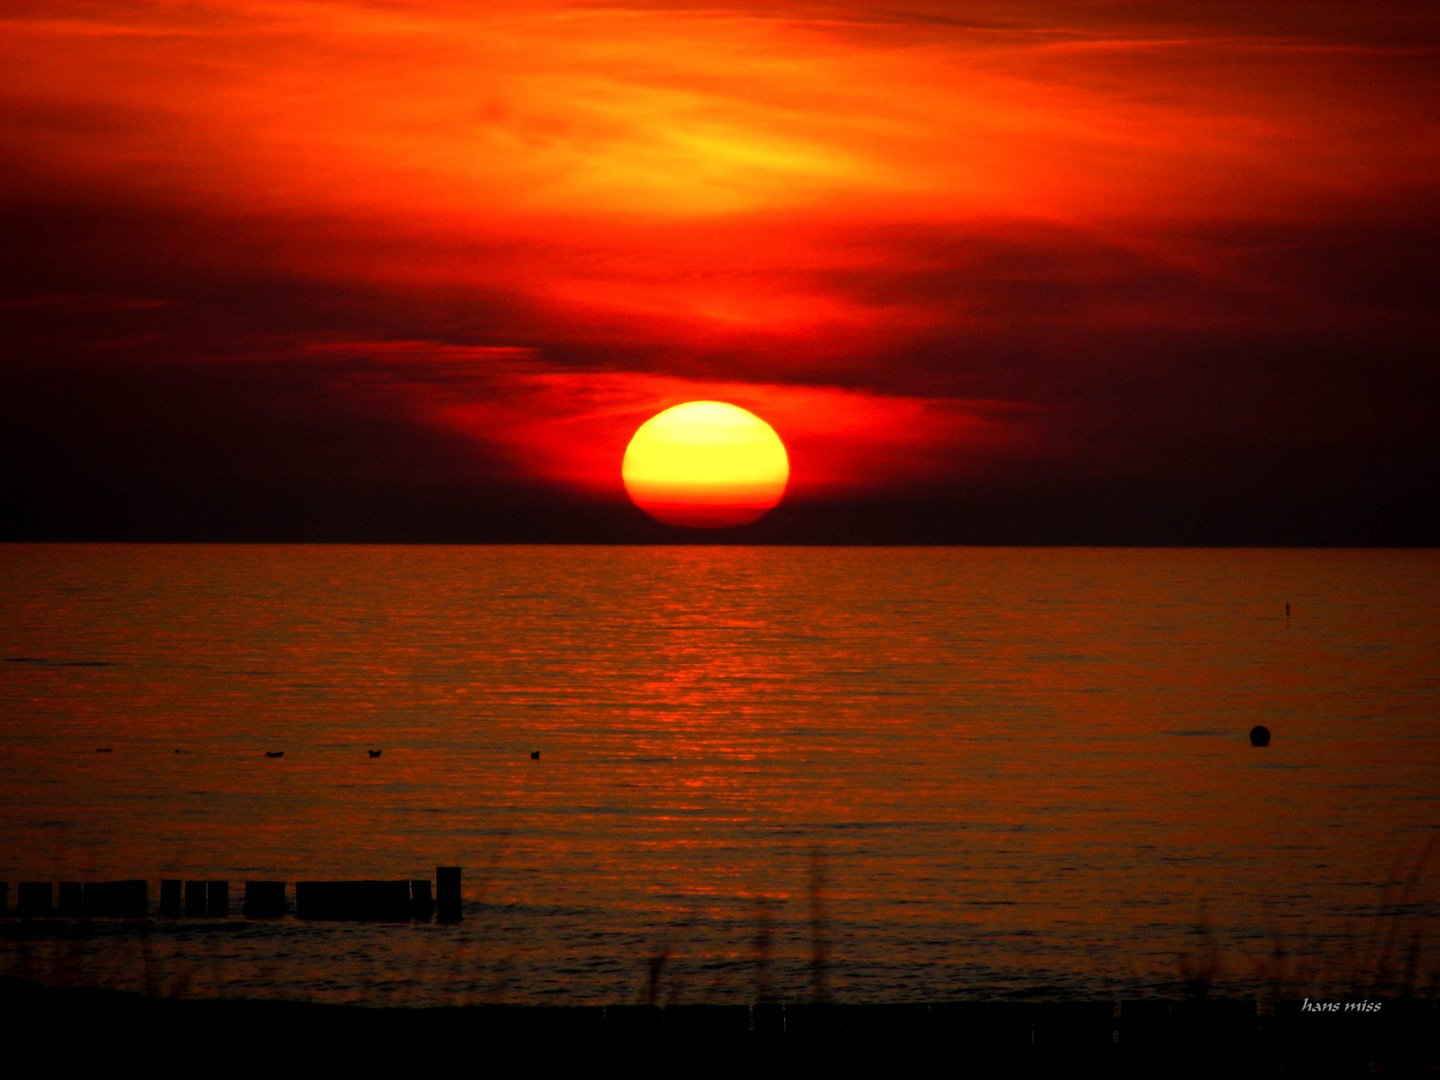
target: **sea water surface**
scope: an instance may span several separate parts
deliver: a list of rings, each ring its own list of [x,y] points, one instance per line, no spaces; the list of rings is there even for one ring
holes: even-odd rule
[[[379,1004],[862,1001],[1159,996],[1201,986],[1219,993],[1341,995],[1382,985],[1434,994],[1440,961],[1440,553],[1432,551],[850,548],[6,545],[0,554],[0,879],[13,882],[148,878],[255,878],[422,878],[444,863],[465,867],[465,914],[460,925],[174,920],[0,920],[0,973],[177,994],[283,997]],[[1274,732],[1269,748],[1252,748],[1246,733],[1259,722]]]

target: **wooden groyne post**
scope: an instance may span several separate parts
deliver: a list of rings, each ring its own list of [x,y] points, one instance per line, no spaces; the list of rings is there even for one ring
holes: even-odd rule
[[[58,913],[63,916],[79,916],[84,914],[83,887],[80,882],[68,881],[60,881],[58,888]]]
[[[430,921],[433,916],[435,907],[432,893],[432,882],[428,879],[413,879],[411,883],[411,900],[412,918],[421,921]]]
[[[58,904],[51,904],[54,893],[50,882],[22,882],[17,887],[17,906],[14,914],[24,917],[59,915],[66,918],[100,917],[143,918],[148,914],[149,900],[148,884],[139,878],[119,881],[80,883],[72,881],[61,881],[58,888]],[[0,903],[0,913],[10,914],[8,906]]]
[[[184,884],[184,903],[183,914],[187,917],[203,918],[206,913],[206,881],[188,880]]]
[[[375,921],[458,921],[462,918],[461,867],[437,867],[433,893],[430,879],[326,881],[300,881],[295,886],[295,913],[299,918]],[[58,885],[59,903],[54,905],[54,891],[50,882],[19,882],[15,910],[9,908],[8,885],[0,881],[0,915],[36,916],[145,918],[149,913],[148,883],[140,879],[91,883],[63,881]],[[161,879],[158,914],[162,917],[226,919],[230,914],[230,885],[228,881]],[[282,881],[246,880],[242,912],[246,918],[280,918],[287,914],[287,885]]]
[[[48,882],[22,882],[17,885],[17,914],[23,917],[48,915],[52,913],[52,884]]]
[[[143,880],[131,879],[127,880],[84,884],[82,895],[82,910],[84,915],[93,917],[145,918],[148,913],[149,903],[148,883]]]
[[[461,868],[457,866],[442,866],[436,868],[436,895],[437,920],[444,922],[459,922],[462,917],[461,888]]]
[[[246,918],[282,918],[287,912],[285,883],[280,881],[246,881],[243,905],[243,913]]]
[[[411,887],[409,881],[362,881],[302,881],[296,883],[296,916],[305,919],[384,921],[409,921],[411,917]]]

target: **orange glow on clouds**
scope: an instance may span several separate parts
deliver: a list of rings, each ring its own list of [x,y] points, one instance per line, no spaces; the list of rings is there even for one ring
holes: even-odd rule
[[[950,319],[970,298],[924,291],[878,301],[842,287],[848,275],[924,271],[934,259],[876,231],[956,222],[994,236],[1040,220],[1090,231],[1106,242],[1218,275],[1241,273],[1232,254],[1195,248],[1182,234],[1214,219],[1325,218],[1335,200],[1407,189],[1440,171],[1440,131],[1405,72],[1424,58],[1364,48],[1341,50],[1253,30],[1214,38],[1176,12],[1172,26],[1103,24],[1074,6],[1017,15],[1011,5],[973,5],[964,24],[880,6],[814,5],[770,17],[750,11],[570,6],[552,2],[371,4],[251,0],[247,2],[49,5],[45,17],[0,20],[0,78],[11,116],[0,136],[11,171],[0,192],[41,177],[65,187],[83,183],[137,205],[178,204],[237,219],[276,218],[273,229],[245,246],[292,271],[403,286],[424,282],[503,292],[517,300],[519,341],[533,340],[542,325],[563,336],[733,343],[739,334],[808,334],[824,352],[871,353],[878,335]],[[1100,322],[1134,317],[1130,309],[1092,314]]]
[[[638,427],[655,414],[687,400],[727,401],[764,417],[783,437],[790,469],[786,500],[810,501],[899,491],[958,475],[976,475],[1000,458],[1033,458],[1048,450],[1032,429],[1042,410],[1016,403],[876,394],[830,386],[713,380],[628,371],[557,371],[529,350],[445,346],[427,342],[349,342],[307,347],[296,360],[333,368],[335,391],[378,415],[407,415],[452,432],[502,455],[515,475],[590,497],[619,500],[625,497],[617,464]]]
[[[643,423],[629,442],[622,463],[622,478],[629,497],[652,517],[667,524],[696,527],[749,525],[781,501],[789,476],[789,464],[784,445],[770,426],[751,412],[721,401],[691,401],[664,410]]]
[[[282,372],[291,358],[375,424],[398,418],[446,447],[474,446],[477,481],[624,500],[614,463],[642,420],[683,400],[729,400],[775,423],[791,456],[791,503],[965,487],[1001,476],[1088,468],[1078,442],[1116,461],[1204,461],[1193,446],[1233,447],[1214,409],[1257,442],[1337,429],[1323,371],[1308,371],[1310,336],[1352,334],[1331,365],[1341,369],[1385,334],[1429,344],[1428,276],[1408,277],[1433,219],[1440,152],[1431,17],[1415,5],[1294,7],[1209,0],[1159,6],[1086,3],[782,3],[754,6],[442,0],[17,0],[0,14],[0,198],[27,234],[12,246],[24,264],[2,301],[28,313],[75,308],[89,337],[58,357],[178,367],[221,356]],[[1307,393],[1319,401],[1291,423],[1272,418]],[[100,317],[119,297],[153,319]],[[1391,402],[1428,399],[1407,383]],[[1221,393],[1241,376],[1262,385]],[[1378,430],[1395,407],[1373,407]]]
[[[765,416],[783,435],[789,454],[790,481],[786,499],[802,501],[902,491],[909,486],[975,472],[1001,455],[1024,457],[1035,452],[1034,435],[1027,429],[1033,409],[1001,403],[885,396],[830,387],[699,380],[637,373],[514,372],[498,399],[438,403],[428,389],[410,391],[436,421],[506,451],[517,472],[582,493],[614,498],[622,494],[615,466],[638,424],[661,409],[687,400],[728,400]]]
[[[772,18],[746,11],[582,8],[541,1],[508,4],[398,3],[381,11],[368,4],[251,0],[232,4],[90,4],[65,17],[5,20],[1,53],[23,107],[105,117],[83,140],[63,139],[63,129],[32,130],[26,156],[150,194],[169,188],[231,208],[386,213],[494,235],[563,230],[599,212],[615,222],[778,212],[814,219],[840,214],[892,221],[1009,216],[1070,220],[1094,214],[1153,220],[1182,220],[1241,199],[1259,212],[1287,188],[1293,199],[1436,162],[1436,150],[1366,122],[1379,103],[1424,124],[1425,113],[1398,88],[1363,79],[1379,51],[1326,49],[1259,35],[1213,39],[1083,22],[1032,31],[1004,5],[974,7],[970,25],[945,27],[900,13],[868,19]],[[1363,103],[1332,79],[1337,65],[1369,87]]]

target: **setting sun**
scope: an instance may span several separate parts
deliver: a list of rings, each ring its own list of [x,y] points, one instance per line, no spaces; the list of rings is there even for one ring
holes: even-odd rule
[[[655,519],[667,524],[695,527],[742,526],[758,519],[781,501],[790,475],[786,448],[768,423],[743,408],[716,401],[692,401],[664,410],[641,425],[627,447],[622,466],[623,485],[634,503]]]

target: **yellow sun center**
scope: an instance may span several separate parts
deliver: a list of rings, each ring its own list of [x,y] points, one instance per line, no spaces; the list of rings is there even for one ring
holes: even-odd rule
[[[717,401],[694,401],[668,408],[642,424],[629,442],[622,466],[622,478],[629,497],[651,517],[668,524],[698,527],[740,526],[757,520],[782,499],[789,478],[789,463],[784,445],[769,424],[743,408]]]

